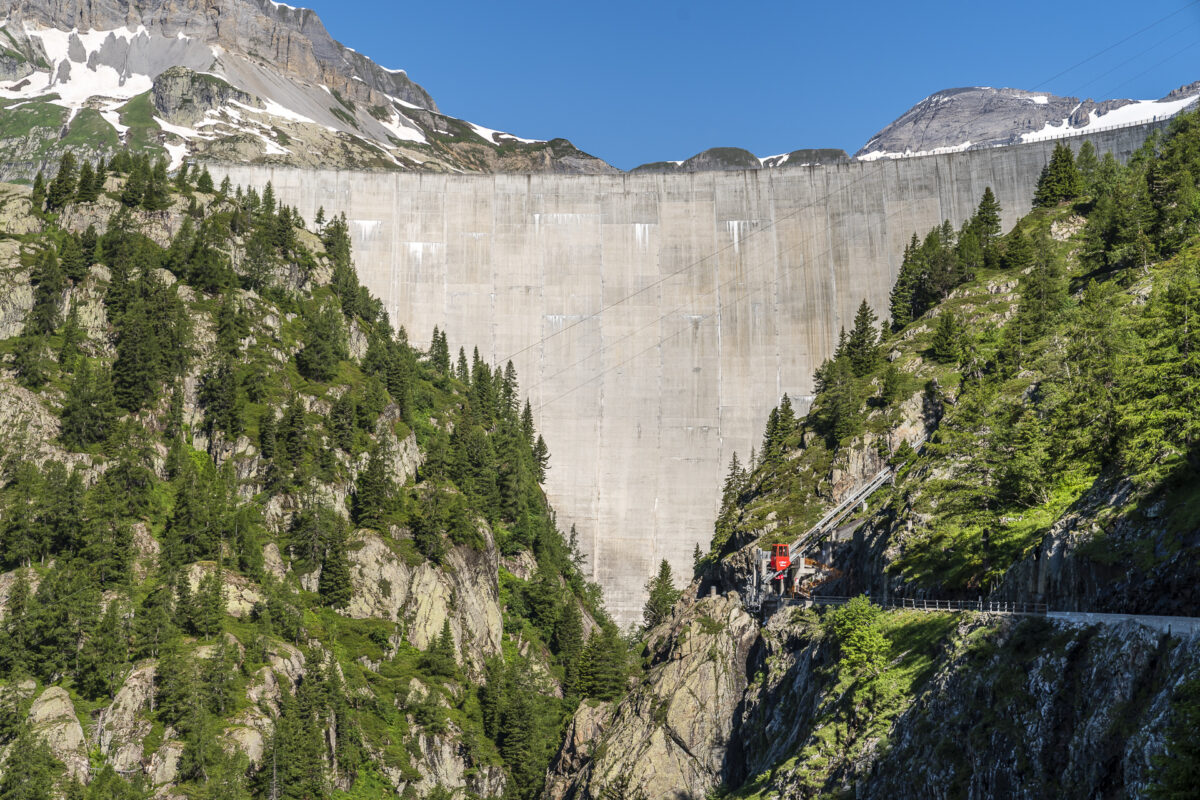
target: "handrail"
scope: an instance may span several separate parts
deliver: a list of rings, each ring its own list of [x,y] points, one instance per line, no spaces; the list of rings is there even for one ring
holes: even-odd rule
[[[1048,604],[989,600],[945,600],[929,598],[895,598],[884,600],[871,598],[872,602],[883,608],[954,612],[968,611],[1020,615],[1044,615],[1048,613]],[[812,604],[836,606],[846,605],[853,597],[843,596],[815,595],[811,599]]]

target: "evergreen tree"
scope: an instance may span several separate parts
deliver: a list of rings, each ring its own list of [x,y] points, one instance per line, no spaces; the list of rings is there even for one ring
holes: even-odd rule
[[[107,370],[99,366],[94,374],[87,359],[81,359],[68,389],[62,414],[61,437],[67,446],[77,449],[84,449],[91,445],[105,440],[111,432],[117,417],[117,408],[111,380]]]
[[[853,328],[847,340],[846,351],[854,374],[859,378],[871,373],[882,359],[878,339],[878,318],[864,298],[857,311]]]
[[[48,379],[43,363],[46,349],[46,341],[43,335],[23,335],[16,340],[13,350],[13,367],[20,384],[29,389],[37,389],[43,386]]]
[[[451,678],[456,676],[458,671],[456,656],[457,651],[450,625],[448,616],[444,621],[443,626],[438,639],[434,641],[424,655],[422,662],[423,667],[433,676]]]
[[[163,645],[169,641],[176,631],[173,616],[173,600],[170,587],[164,584],[153,585],[141,603],[134,618],[133,631],[133,652],[137,658],[157,658]]]
[[[1200,783],[1200,680],[1193,678],[1173,689],[1171,701],[1171,711],[1166,732],[1167,747],[1164,753],[1153,758],[1153,782],[1149,788],[1149,796],[1157,800],[1183,800],[1194,796]]]
[[[936,360],[942,363],[957,364],[963,354],[963,341],[964,333],[956,315],[952,311],[946,310],[938,316],[931,345],[931,353]]]
[[[42,211],[44,207],[46,199],[46,186],[43,173],[40,170],[36,175],[32,184],[31,203],[31,207],[35,215],[39,215]]]
[[[122,190],[120,198],[122,203],[129,208],[135,208],[141,205],[146,192],[149,175],[144,159],[137,158],[130,168],[128,177]]]
[[[214,194],[214,188],[213,180],[206,166],[205,166],[201,171],[196,184],[197,191],[206,194]],[[227,194],[227,188],[223,185],[221,194]]]
[[[222,571],[219,567],[204,575],[198,586],[196,594],[196,607],[197,613],[193,625],[197,633],[207,639],[217,634],[221,631],[225,613],[224,584]]]
[[[116,348],[117,357],[113,364],[112,373],[115,396],[120,407],[131,412],[137,411],[151,403],[156,395],[156,385],[162,359],[162,355],[155,325],[161,325],[161,320],[153,319],[149,304],[140,297],[130,303],[121,318]]]
[[[668,560],[664,559],[660,562],[658,573],[645,585],[648,597],[643,613],[643,620],[646,627],[651,628],[668,619],[675,603],[679,598],[681,593],[674,587],[671,567]]]
[[[324,603],[333,608],[343,608],[350,603],[353,593],[353,587],[350,574],[350,567],[346,549],[346,538],[342,526],[333,526],[326,539],[324,556],[318,586],[318,592]]]
[[[9,749],[9,756],[5,763],[5,769],[0,778],[0,800],[55,800],[59,795],[56,789],[56,777],[63,767],[55,758],[43,740],[26,726],[22,726],[18,736]]]
[[[361,527],[384,528],[396,494],[396,488],[388,473],[386,454],[380,444],[372,449],[367,466],[358,477],[354,499],[354,521]]]
[[[60,210],[74,197],[77,184],[76,167],[76,159],[73,153],[66,151],[60,158],[58,169],[55,177],[47,189],[46,202],[47,210],[52,212]]]
[[[90,262],[84,252],[80,239],[73,235],[68,235],[64,240],[60,250],[61,265],[66,277],[78,284],[86,278]]]
[[[1100,160],[1097,155],[1095,148],[1091,140],[1085,140],[1075,157],[1075,162],[1079,176],[1079,189],[1081,194],[1088,195],[1094,194],[1096,189],[1096,183],[1100,168]]]
[[[59,327],[59,305],[67,284],[54,248],[47,247],[39,254],[33,278],[35,285],[33,306],[26,321],[25,332],[36,335],[50,335]]]
[[[430,361],[435,371],[441,375],[448,376],[450,367],[450,359],[448,346],[444,332],[442,332],[435,326],[432,337],[430,351]]]
[[[76,196],[77,202],[83,203],[92,202],[98,199],[101,188],[97,183],[97,176],[90,161],[84,161],[80,167]]]
[[[852,368],[847,357],[841,356],[827,361],[819,368],[815,377],[817,392],[810,418],[817,430],[821,432],[831,446],[850,438],[858,431],[861,420],[861,410],[862,402]]]
[[[627,653],[626,646],[615,627],[611,623],[591,632],[581,658],[580,675],[581,691],[585,696],[605,701],[611,700],[623,693],[626,687],[626,663]]]
[[[306,326],[305,345],[297,355],[297,365],[304,376],[314,381],[327,382],[333,378],[339,362],[347,357],[348,348],[345,341],[345,333],[340,313],[331,307],[327,306],[308,318]]]
[[[985,189],[973,219],[973,228],[983,247],[987,247],[997,240],[1001,233],[1001,207],[990,186]]]
[[[109,602],[105,615],[85,643],[80,654],[77,681],[81,691],[91,699],[113,698],[120,685],[129,643],[124,634],[125,626],[120,614],[119,603],[115,599]]]
[[[1034,196],[1034,205],[1043,207],[1056,205],[1060,202],[1078,197],[1080,193],[1080,177],[1071,147],[1060,141],[1055,147],[1050,161],[1044,169],[1038,181]]]
[[[580,661],[584,647],[583,626],[582,617],[574,598],[570,598],[563,606],[556,623],[554,634],[554,649],[564,670],[563,687],[564,693],[570,695],[576,691],[579,683]]]

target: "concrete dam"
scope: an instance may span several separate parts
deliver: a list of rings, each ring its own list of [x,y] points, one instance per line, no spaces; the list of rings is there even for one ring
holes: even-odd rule
[[[1003,207],[1005,228],[1029,210],[1033,188],[1056,143],[1051,141],[904,159],[726,172],[614,175],[370,173],[222,165],[211,170],[243,186],[273,184],[277,197],[311,221],[320,207],[349,218],[360,277],[417,345],[427,344],[434,326],[446,329],[453,352],[478,346],[481,357],[501,366],[511,358],[552,453],[547,488],[563,531],[575,524],[593,577],[605,588],[609,610],[624,624],[640,618],[644,583],[665,557],[679,575],[690,576],[693,546],[707,549],[730,456],[746,458],[759,441],[768,413],[786,391],[804,407],[812,392],[813,370],[829,355],[863,298],[883,313],[906,243],[946,219],[957,225],[972,214],[985,187],[991,186]],[[1085,139],[1124,160],[1161,121],[1070,138],[1075,148]]]

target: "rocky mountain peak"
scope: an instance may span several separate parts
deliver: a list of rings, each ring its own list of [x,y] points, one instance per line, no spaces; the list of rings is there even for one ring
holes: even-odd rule
[[[81,156],[110,155],[122,146],[156,146],[170,154],[173,166],[187,159],[298,166],[396,170],[607,172],[615,169],[565,142],[524,139],[443,115],[431,96],[402,70],[387,69],[333,39],[315,12],[267,0],[19,0],[9,11],[0,11],[0,115],[8,104],[44,112],[28,131],[14,123],[20,140],[3,143],[18,156],[0,168],[0,178],[27,178],[56,161],[59,149],[74,147]],[[212,79],[229,88],[213,92]],[[200,77],[187,79],[181,69]]]
[[[1121,99],[1098,101],[1009,88],[965,87],[942,90],[925,98],[871,138],[854,156],[861,160],[952,152],[982,147],[1040,140],[1097,128],[1151,121],[1172,116],[1200,99],[1199,82],[1182,87],[1156,102]]]

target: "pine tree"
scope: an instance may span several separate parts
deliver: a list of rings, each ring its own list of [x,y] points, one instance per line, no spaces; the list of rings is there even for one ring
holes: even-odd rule
[[[573,596],[567,600],[558,616],[554,634],[554,649],[564,669],[563,690],[569,695],[575,692],[579,683],[580,661],[584,646],[582,617]]]
[[[854,374],[859,378],[871,373],[882,359],[878,339],[878,318],[864,298],[857,311],[853,328],[847,340],[846,349]]]
[[[470,378],[470,373],[464,347],[460,347],[455,375],[459,380],[469,384]]]
[[[196,616],[193,621],[196,632],[207,639],[221,632],[225,614],[224,582],[222,569],[219,567],[209,572],[200,580],[196,594]]]
[[[1200,783],[1200,679],[1192,678],[1174,688],[1172,692],[1170,715],[1166,727],[1166,747],[1165,752],[1152,758],[1152,783],[1149,788],[1149,796],[1155,800],[1184,800],[1195,796],[1196,790]]]
[[[149,175],[144,159],[138,158],[131,167],[120,197],[122,203],[129,208],[135,208],[141,205],[146,192]]]
[[[582,695],[605,701],[614,699],[624,691],[626,686],[626,665],[627,651],[626,646],[615,626],[609,623],[591,633],[581,658],[580,679]]]
[[[205,166],[201,171],[196,184],[197,191],[206,194],[214,194],[214,188],[213,180],[206,166]],[[227,188],[223,185],[221,194],[227,194]]]
[[[86,257],[79,238],[73,235],[67,235],[60,249],[60,259],[62,268],[67,278],[78,284],[86,278],[90,263]]]
[[[119,601],[111,600],[103,618],[84,644],[80,654],[80,667],[77,673],[77,683],[84,694],[93,699],[112,698],[119,687],[128,648],[128,641],[123,634],[125,626],[120,615]]]
[[[48,376],[44,367],[44,356],[46,349],[46,338],[41,335],[23,335],[16,340],[13,350],[13,366],[19,383],[26,388],[36,390],[43,386],[48,381]]]
[[[457,648],[454,641],[448,616],[444,621],[440,634],[423,656],[422,663],[430,675],[451,678],[457,675],[457,662],[456,658]]]
[[[165,160],[160,158],[149,171],[141,201],[141,207],[148,211],[161,211],[167,209],[171,204],[166,168],[167,166]]]
[[[1079,185],[1080,193],[1086,195],[1094,195],[1096,188],[1096,183],[1100,168],[1100,160],[1097,155],[1095,148],[1091,140],[1085,140],[1076,155],[1075,162],[1079,175]]]
[[[58,797],[55,780],[62,767],[43,740],[23,724],[19,733],[9,750],[9,757],[6,761],[4,773],[0,777],[0,800],[51,800]]]
[[[329,305],[307,319],[304,348],[297,354],[297,365],[304,376],[314,381],[327,382],[332,379],[340,361],[348,356],[341,313]]]
[[[58,328],[60,319],[59,306],[67,283],[54,249],[47,246],[39,255],[34,273],[35,290],[33,307],[26,320],[25,332],[36,335],[50,335]]]
[[[116,346],[117,357],[113,364],[112,373],[116,400],[122,409],[133,412],[150,404],[153,400],[162,357],[155,325],[161,325],[161,320],[153,319],[149,304],[140,297],[130,303],[121,318]]]
[[[973,226],[982,246],[986,248],[992,244],[1001,234],[1001,207],[990,186],[985,189],[973,219]]]
[[[448,376],[450,367],[449,349],[444,332],[442,332],[435,326],[431,340],[430,353],[430,361],[435,371],[441,375]]]
[[[46,202],[47,210],[52,212],[60,210],[74,197],[77,184],[76,167],[76,159],[73,153],[66,151],[60,158],[58,169],[55,177],[47,189]]]
[[[358,477],[354,499],[354,520],[360,527],[383,528],[390,513],[396,493],[396,488],[388,473],[386,454],[382,446],[376,445],[372,450],[367,466]]]
[[[332,527],[326,539],[324,556],[318,586],[318,592],[324,603],[333,608],[344,608],[351,600],[353,593],[349,562],[346,550],[346,537],[341,525]]]
[[[94,373],[87,359],[81,359],[67,393],[62,414],[61,437],[64,443],[76,449],[83,449],[94,443],[104,441],[111,432],[117,417],[117,408],[111,380],[107,370],[99,366]]]
[[[1080,193],[1080,177],[1071,148],[1060,141],[1055,147],[1050,161],[1043,170],[1035,190],[1034,205],[1042,207],[1053,206],[1063,201],[1077,198]]]
[[[134,618],[133,629],[133,652],[137,658],[157,658],[162,647],[175,634],[176,630],[173,619],[173,600],[170,589],[166,584],[153,585],[141,603]]]
[[[936,360],[942,363],[957,364],[963,353],[963,330],[955,314],[948,310],[939,315],[932,340],[931,347],[931,353]]]
[[[76,193],[76,201],[82,203],[93,202],[99,198],[100,189],[96,181],[97,176],[90,161],[84,161],[80,168]]]
[[[674,587],[672,571],[668,561],[664,558],[660,563],[657,574],[645,585],[648,598],[643,611],[643,620],[647,629],[652,628],[669,618],[673,607],[682,593]]]
[[[40,215],[44,208],[46,197],[46,187],[43,173],[40,170],[36,175],[32,184],[31,203],[31,207],[35,215]]]
[[[915,232],[905,250],[900,270],[890,295],[889,310],[893,330],[900,330],[914,319],[914,296],[920,271],[917,261],[920,244]]]

